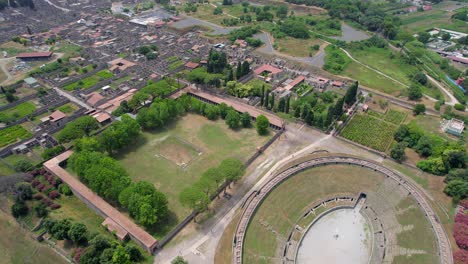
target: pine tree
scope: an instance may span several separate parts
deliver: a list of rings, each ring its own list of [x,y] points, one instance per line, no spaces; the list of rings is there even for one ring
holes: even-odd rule
[[[273,92],[272,95],[270,99],[270,109],[274,109],[275,101],[275,95]]]
[[[346,92],[345,96],[344,97],[344,102],[349,106],[351,106],[356,100],[358,87],[358,83],[357,81],[351,85]]]
[[[327,129],[331,124],[333,120],[334,111],[334,107],[333,106],[329,106],[326,119],[324,124]]]
[[[286,105],[286,100],[284,98],[284,97],[280,99],[279,102],[278,107],[278,111],[283,112],[284,112],[284,109]]]
[[[310,110],[310,106],[307,104],[306,104],[303,106],[301,118],[304,120],[305,119],[307,115]]]
[[[334,109],[334,116],[335,118],[339,118],[342,115],[343,111],[344,98],[340,98],[336,103]]]
[[[233,81],[234,79],[233,69],[232,68],[229,72],[228,81]]]
[[[309,109],[304,120],[306,124],[311,125],[313,125],[314,117],[314,113]]]
[[[264,104],[265,89],[265,87],[266,86],[262,85],[261,95],[261,99],[260,104],[262,107]]]
[[[290,105],[290,96],[287,97],[285,108],[284,111],[287,115],[289,113]]]
[[[237,65],[236,72],[236,79],[239,80],[242,76],[242,66],[240,60]]]
[[[267,90],[265,94],[264,105],[262,105],[268,109],[269,101],[269,90]]]
[[[246,61],[244,61],[242,65],[242,76],[243,76],[247,75],[250,71],[250,64]]]
[[[294,114],[294,117],[299,118],[301,113],[301,107],[300,106],[296,106]]]

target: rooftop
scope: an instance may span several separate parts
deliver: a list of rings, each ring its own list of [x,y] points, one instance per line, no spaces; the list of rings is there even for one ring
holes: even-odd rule
[[[273,66],[266,64],[265,64],[254,70],[254,72],[257,76],[258,75],[262,74],[264,72],[268,72],[272,74],[282,73],[282,70]]]
[[[53,54],[53,52],[32,52],[28,53],[21,53],[16,55],[16,58],[42,58],[51,57]]]

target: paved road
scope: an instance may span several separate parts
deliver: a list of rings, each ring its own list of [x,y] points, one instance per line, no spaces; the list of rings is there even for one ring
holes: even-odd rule
[[[277,185],[282,183],[286,179],[305,169],[328,164],[350,164],[368,168],[379,172],[394,180],[400,185],[404,187],[415,199],[424,211],[428,219],[431,224],[438,243],[439,255],[443,264],[453,264],[451,245],[446,233],[436,214],[421,192],[418,186],[414,185],[403,176],[379,164],[369,161],[363,159],[344,156],[329,156],[316,158],[303,162],[284,171],[276,175],[270,180],[257,189],[258,191],[255,195],[245,206],[235,234],[236,240],[233,250],[233,263],[242,264],[243,244],[248,225],[255,213],[256,208],[260,205],[263,200]]]
[[[453,94],[451,93],[442,85],[436,80],[430,76],[431,75],[426,74],[427,78],[439,88],[446,96],[446,99],[448,96],[448,100],[445,103],[445,104],[453,106],[459,103],[459,101],[455,98]]]
[[[85,103],[80,99],[69,93],[62,90],[57,87],[53,87],[53,88],[58,94],[63,96],[67,98],[71,101],[89,110],[92,110],[93,108]]]

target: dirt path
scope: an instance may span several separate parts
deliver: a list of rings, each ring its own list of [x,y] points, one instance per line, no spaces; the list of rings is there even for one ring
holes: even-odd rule
[[[2,82],[0,84],[2,85],[6,83],[7,83],[14,78],[9,72],[7,68],[7,64],[15,60],[15,58],[13,57],[9,58],[6,58],[0,59],[0,70],[3,71],[7,78]]]
[[[443,96],[447,99],[448,99],[445,103],[445,104],[453,106],[456,104],[460,103],[459,102],[453,95],[453,94],[448,91],[445,87],[436,80],[430,76],[431,75],[426,74],[427,78],[441,90],[446,96]]]

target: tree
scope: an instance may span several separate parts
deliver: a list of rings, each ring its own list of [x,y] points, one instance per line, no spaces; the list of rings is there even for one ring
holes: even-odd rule
[[[266,90],[265,94],[264,105],[262,105],[268,109],[269,101],[269,95],[270,91],[268,90]]]
[[[31,187],[31,184],[26,182],[20,182],[15,185],[15,196],[16,200],[20,201],[24,201],[32,199],[33,191]]]
[[[28,208],[26,204],[22,201],[16,201],[11,207],[11,213],[13,217],[17,218],[23,216],[25,216],[28,212]]]
[[[125,247],[121,246],[123,245],[118,245],[115,249],[112,257],[112,261],[113,263],[126,264],[131,264],[131,262],[129,254],[126,252]]]
[[[339,99],[338,99],[334,107],[334,116],[336,119],[340,118],[343,113],[343,107],[344,101],[344,97]]]
[[[414,80],[415,81],[422,85],[426,85],[428,80],[427,77],[424,72],[419,72],[415,74],[413,78]]]
[[[47,216],[48,212],[46,205],[44,203],[40,203],[34,206],[34,210],[36,213],[37,217],[43,217]]]
[[[172,260],[171,263],[172,264],[188,264],[188,260],[187,262],[182,256],[178,256]]]
[[[70,220],[68,219],[63,219],[59,221],[54,225],[52,226],[51,230],[51,234],[55,239],[60,240],[68,239],[68,231],[70,230],[71,224]]]
[[[424,114],[426,110],[426,108],[424,104],[416,104],[413,110],[413,111],[415,115]]]
[[[417,85],[412,84],[408,89],[408,96],[410,100],[417,100],[421,98],[422,96],[422,92],[421,88]]]
[[[400,46],[403,50],[405,46],[408,42],[409,42],[413,40],[415,38],[409,32],[401,30],[397,35],[397,38],[400,42]]]
[[[219,173],[223,175],[223,178],[227,180],[228,181],[237,181],[244,173],[244,166],[242,162],[240,160],[232,158],[229,158],[222,161],[218,168]]]
[[[325,120],[325,123],[324,124],[327,129],[330,125],[331,125],[333,121],[334,112],[334,108],[331,104],[328,108],[327,112],[327,116]]]
[[[240,116],[238,112],[234,110],[229,110],[226,116],[225,121],[229,128],[234,129],[235,129],[239,128],[240,124]]]
[[[166,218],[168,211],[168,204],[166,196],[162,193],[156,190],[153,184],[141,180],[140,182],[134,183],[129,186],[122,191],[119,196],[119,202],[128,209],[130,215],[143,225],[148,226],[152,225]]]
[[[210,200],[207,194],[201,190],[193,186],[186,188],[180,193],[179,199],[182,205],[186,206],[195,211],[200,212],[201,212],[207,209],[209,205],[210,201]]]
[[[287,115],[289,113],[290,105],[290,96],[287,97],[285,108],[284,111]]]
[[[274,109],[275,101],[275,93],[272,93],[270,99],[268,100],[270,100],[269,104],[269,108],[267,107],[269,109]]]
[[[70,227],[70,228],[68,232],[68,238],[76,244],[78,245],[79,244],[85,243],[87,240],[88,231],[86,226],[84,224],[80,223],[73,223]]]
[[[407,144],[403,142],[401,142],[397,144],[391,149],[390,156],[397,161],[400,162],[404,161],[406,158],[405,150],[407,146]]]
[[[54,147],[48,148],[46,148],[41,155],[41,156],[44,160],[48,160],[52,158],[65,151],[65,148],[61,145],[59,145]]]
[[[242,62],[238,61],[236,69],[236,79],[239,80],[242,76],[242,68],[241,63]]]
[[[241,123],[244,128],[247,128],[251,126],[251,119],[252,119],[249,113],[248,112],[244,112],[241,116]]]
[[[260,101],[261,99],[260,104],[260,106],[263,106],[264,104],[265,88],[264,84],[263,86],[262,84],[261,92]]]
[[[24,159],[19,159],[21,160],[16,161],[13,166],[15,170],[15,171],[20,172],[25,172],[33,170],[34,167],[32,163],[28,160]]]
[[[294,110],[295,110],[294,113],[294,117],[299,118],[301,113],[301,107],[298,105],[297,105]]]
[[[442,36],[442,40],[447,41],[449,41],[451,38],[451,34],[447,32],[448,33],[443,33]]]
[[[448,195],[454,198],[454,199],[457,203],[460,200],[467,198],[468,194],[468,182],[460,180],[453,180],[446,185],[444,189],[444,192]]]
[[[418,141],[417,145],[415,147],[416,152],[420,154],[421,156],[426,157],[430,156],[432,153],[433,144],[431,140],[428,136],[422,136]]]
[[[259,115],[256,120],[256,129],[258,134],[261,135],[265,135],[268,133],[269,121],[267,117],[263,115]]]
[[[142,260],[143,258],[143,256],[141,252],[137,247],[133,245],[128,244],[125,246],[125,250],[129,256],[131,261],[134,262],[138,262]]]
[[[84,136],[88,136],[91,132],[99,127],[99,124],[96,119],[90,116],[86,115],[80,117],[69,123],[61,130],[57,136],[58,142],[68,142],[75,139],[81,138]]]
[[[94,247],[97,251],[102,251],[106,249],[111,247],[111,241],[106,237],[102,235],[97,235],[89,241],[89,244]]]
[[[357,96],[358,82],[356,81],[348,88],[344,97],[344,102],[349,106],[351,106],[356,100]]]
[[[407,125],[400,125],[400,126],[397,130],[394,135],[394,139],[398,142],[400,142],[404,140],[405,138],[409,137],[410,134],[409,129]]]
[[[427,32],[422,32],[418,33],[418,38],[417,36],[418,41],[422,42],[424,44],[428,43],[430,38],[431,38],[431,35]]]
[[[312,124],[313,126],[314,119],[314,115],[313,111],[309,108],[307,111],[306,115],[304,119],[305,123],[311,126]]]
[[[242,64],[242,76],[243,76],[247,75],[250,71],[250,65],[248,61],[244,61]]]
[[[282,98],[279,100],[278,109],[279,112],[284,112],[286,103],[284,96],[283,98]]]

